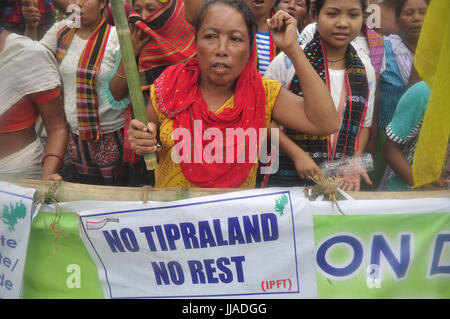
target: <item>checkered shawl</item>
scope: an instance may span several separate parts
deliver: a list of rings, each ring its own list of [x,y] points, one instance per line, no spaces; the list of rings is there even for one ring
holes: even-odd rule
[[[96,79],[103,58],[111,27],[104,17],[98,26],[91,35],[79,59],[77,70],[76,83],[77,109],[79,136],[81,140],[99,140],[101,134],[98,116],[98,99],[96,89]],[[57,39],[57,51],[56,58],[59,64],[62,62],[77,29],[65,26],[58,32]]]
[[[145,33],[150,36],[150,39],[143,48],[140,54],[138,66],[141,78],[141,88],[149,95],[150,86],[154,81],[168,66],[185,62],[196,55],[195,34],[195,30],[187,21],[185,17],[185,10],[183,1],[177,0],[170,0],[144,20],[139,14],[132,12],[128,18],[129,22],[134,24]]]

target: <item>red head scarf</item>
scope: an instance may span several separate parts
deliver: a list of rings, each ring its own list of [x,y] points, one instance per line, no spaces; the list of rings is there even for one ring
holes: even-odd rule
[[[128,17],[129,21],[133,23],[151,37],[142,50],[139,57],[139,71],[146,80],[142,85],[142,89],[149,89],[153,81],[152,69],[172,65],[186,61],[195,56],[196,52],[195,39],[195,29],[185,20],[185,11],[183,1],[179,0],[170,0],[144,20],[140,15],[134,12]]]
[[[167,68],[155,82],[155,93],[160,111],[166,116],[174,120],[174,130],[181,128],[189,130],[191,141],[183,144],[191,146],[190,152],[191,156],[190,161],[184,161],[180,163],[184,176],[195,186],[204,187],[229,188],[240,187],[247,178],[257,158],[250,159],[251,148],[256,147],[256,154],[259,154],[259,146],[260,142],[259,129],[265,127],[265,91],[261,76],[254,66],[255,53],[251,49],[251,55],[244,69],[236,81],[234,96],[234,107],[226,108],[219,114],[211,112],[202,95],[199,84],[200,76],[200,70],[197,57],[185,63]],[[223,159],[221,163],[194,163],[194,153],[202,154],[206,146],[211,147],[211,143],[222,150]],[[211,141],[201,139],[201,143],[194,143],[194,121],[201,121],[201,137],[208,128],[214,128],[221,131],[223,139],[218,138]],[[239,144],[239,139],[227,140],[226,128],[255,131],[257,142],[251,144],[247,136],[243,144]],[[227,150],[234,155],[233,163],[226,163]],[[244,155],[245,163],[236,163],[240,155]],[[179,143],[182,139],[177,139],[174,143]]]
[[[167,66],[184,62],[195,56],[196,52],[195,39],[195,29],[185,20],[185,10],[183,1],[179,0],[170,0],[144,20],[140,15],[134,12],[129,16],[128,20],[149,35],[151,39],[146,44],[140,53],[138,67],[141,79],[141,89],[149,96],[149,90],[154,81]],[[132,117],[132,111],[130,106],[125,111],[125,129],[124,152],[124,161],[129,162],[134,165],[140,161],[132,150],[128,137],[128,127]]]

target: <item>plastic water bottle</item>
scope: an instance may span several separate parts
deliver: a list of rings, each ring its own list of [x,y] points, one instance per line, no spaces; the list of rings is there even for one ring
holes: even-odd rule
[[[352,157],[346,158],[343,162],[342,160],[326,161],[322,163],[319,167],[325,176],[328,177],[339,175],[351,175],[364,172],[369,172],[374,170],[374,166],[372,157],[370,153],[365,153],[360,157]]]

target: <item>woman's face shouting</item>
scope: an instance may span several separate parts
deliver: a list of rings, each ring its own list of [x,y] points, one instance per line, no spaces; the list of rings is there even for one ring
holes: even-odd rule
[[[201,71],[202,81],[205,80],[216,86],[226,86],[233,85],[235,81],[239,76],[246,65],[250,55],[250,36],[242,14],[236,8],[220,3],[218,3],[208,8],[202,23],[197,32],[197,54]]]

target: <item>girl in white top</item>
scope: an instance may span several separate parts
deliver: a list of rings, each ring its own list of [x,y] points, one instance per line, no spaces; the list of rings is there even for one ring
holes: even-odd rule
[[[350,43],[359,33],[362,27],[365,4],[365,0],[317,0],[316,4],[318,9],[318,30],[309,44],[304,46],[305,52],[311,63],[318,73],[327,83],[334,102],[342,121],[341,130],[336,134],[326,137],[319,137],[288,130],[280,135],[280,147],[281,151],[278,172],[266,179],[267,186],[304,186],[310,184],[309,179],[320,172],[319,165],[324,162],[334,160],[343,161],[348,158],[361,156],[367,142],[372,118],[376,80],[375,72],[372,66],[364,63]],[[264,76],[279,81],[296,94],[302,95],[301,84],[287,65],[289,63],[281,53],[273,61]],[[366,173],[357,173],[343,176],[343,182],[340,186],[344,191],[359,190],[361,175],[368,184],[372,184]]]
[[[67,124],[70,131],[69,142],[69,149],[70,159],[75,169],[77,182],[93,184],[114,185],[122,185],[125,180],[125,171],[122,160],[123,154],[123,135],[124,119],[123,110],[114,108],[111,104],[114,100],[108,97],[109,92],[107,79],[113,70],[115,65],[116,53],[119,48],[119,43],[115,28],[108,25],[104,19],[103,12],[107,4],[107,0],[83,0],[77,2],[81,10],[80,14],[79,25],[75,25],[77,21],[64,20],[55,24],[45,35],[40,42],[55,55],[59,63],[59,71],[63,82],[64,106]]]

